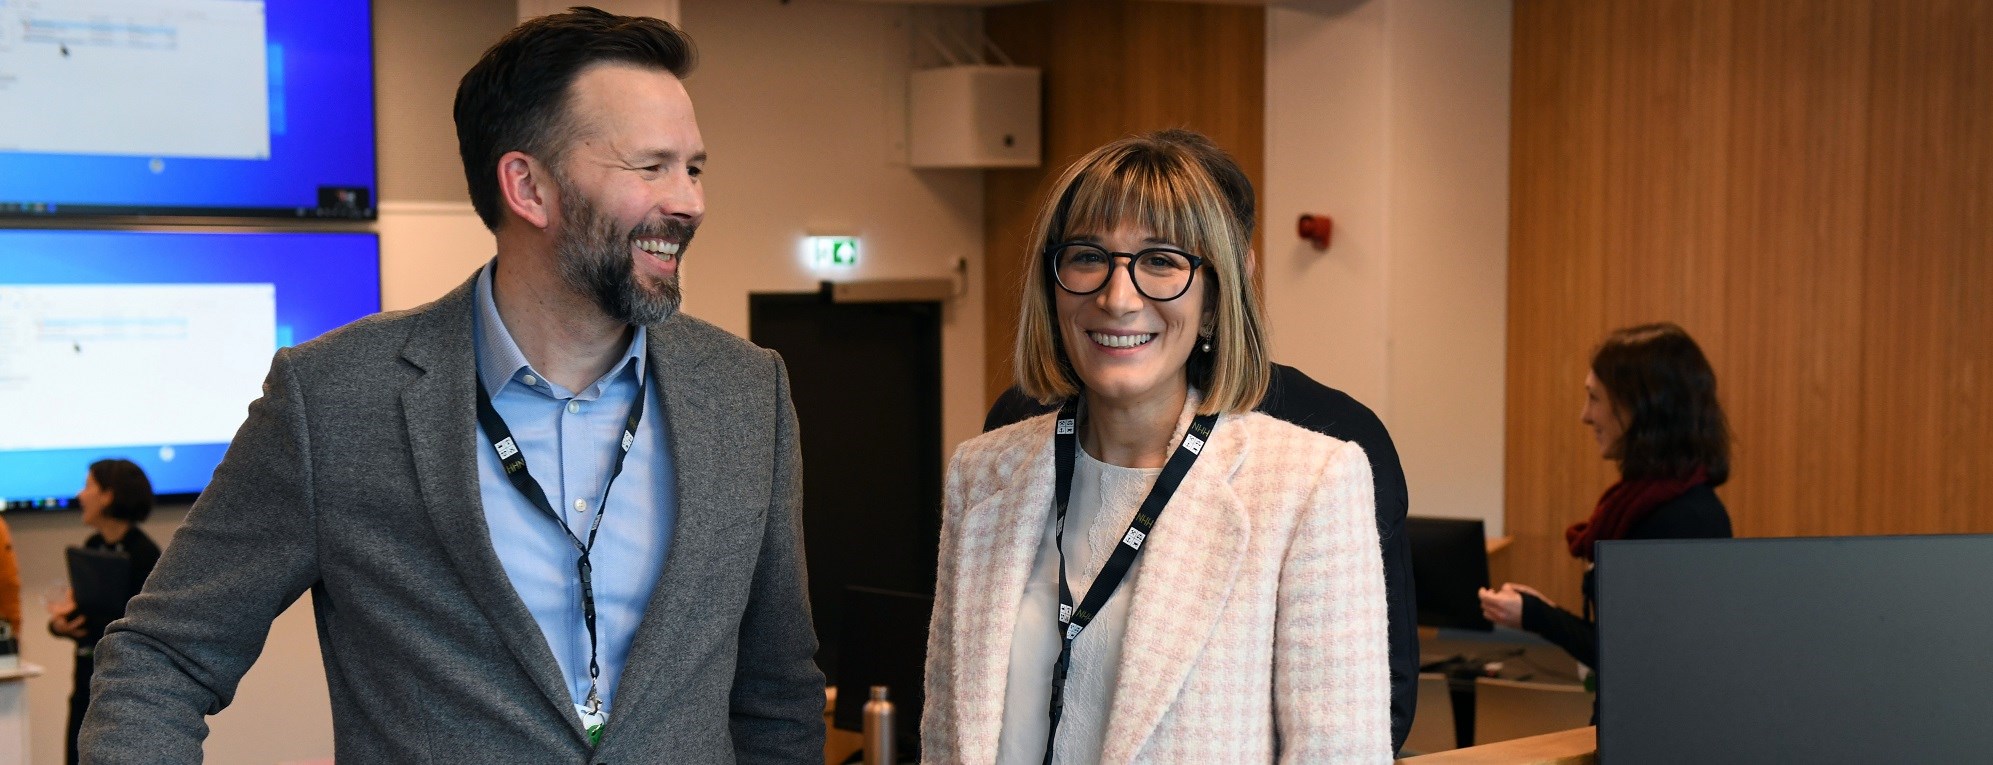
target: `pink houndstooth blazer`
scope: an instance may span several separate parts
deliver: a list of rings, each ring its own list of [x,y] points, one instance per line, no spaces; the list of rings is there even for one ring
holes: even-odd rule
[[[1122,660],[1101,763],[1382,763],[1390,760],[1387,616],[1370,470],[1361,448],[1257,413],[1224,416],[1144,546],[1140,574],[1115,597],[1132,597]],[[983,435],[960,446],[948,470],[936,600],[928,646],[922,731],[924,762],[990,764],[996,755],[1015,617],[1054,496],[1053,415],[1043,415]],[[1179,440],[1193,413],[1188,404],[1177,429]]]

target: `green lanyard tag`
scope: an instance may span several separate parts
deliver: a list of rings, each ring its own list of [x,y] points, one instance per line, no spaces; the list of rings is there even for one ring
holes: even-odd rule
[[[607,716],[606,712],[600,711],[600,706],[595,706],[592,710],[590,705],[576,704],[576,708],[584,727],[585,732],[591,746],[599,746],[605,729]]]

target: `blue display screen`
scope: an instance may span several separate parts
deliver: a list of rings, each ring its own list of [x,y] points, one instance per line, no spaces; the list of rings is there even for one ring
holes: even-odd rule
[[[377,200],[370,0],[0,0],[0,112],[0,217],[91,215],[166,215],[373,218]]]
[[[305,341],[380,309],[379,239],[372,233],[206,233],[45,230],[0,230],[0,506],[12,511],[66,508],[81,486],[88,464],[111,456],[130,459],[145,469],[160,495],[192,494],[203,489],[260,388],[275,349]]]

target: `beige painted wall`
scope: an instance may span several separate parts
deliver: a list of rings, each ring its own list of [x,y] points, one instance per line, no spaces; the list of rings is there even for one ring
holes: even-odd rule
[[[454,94],[461,77],[490,44],[514,25],[518,14],[510,0],[376,0],[374,10],[380,196],[383,201],[469,202],[451,116]]]
[[[1268,8],[1265,270],[1275,358],[1360,399],[1376,411],[1390,429],[1406,470],[1414,514],[1483,518],[1492,534],[1502,534],[1503,387],[1505,358],[1510,41],[1512,4],[1507,0],[1337,0]],[[1334,243],[1319,253],[1291,233],[1301,213],[1329,214],[1335,221]]]
[[[810,292],[823,280],[947,278],[958,260],[967,260],[969,279],[962,296],[945,305],[943,316],[943,449],[951,454],[955,444],[978,433],[987,402],[982,399],[982,183],[978,170],[910,170],[904,160],[905,89],[913,51],[910,21],[917,14],[923,23],[973,24],[973,11],[914,10],[899,6],[800,0],[787,3],[681,0],[682,21],[701,51],[699,69],[686,81],[711,158],[704,176],[708,214],[685,261],[685,310],[745,337],[750,292]],[[803,260],[802,237],[812,233],[861,235],[862,264],[847,273],[815,273]]]
[[[471,274],[494,256],[496,243],[468,202],[439,202],[383,200],[378,225],[381,237],[382,305],[384,310],[397,310],[415,307],[435,299],[466,280]]]

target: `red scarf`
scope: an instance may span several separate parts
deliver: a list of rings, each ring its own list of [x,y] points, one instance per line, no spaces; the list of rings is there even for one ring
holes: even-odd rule
[[[1707,482],[1705,469],[1698,467],[1690,476],[1679,479],[1652,479],[1622,480],[1611,487],[1602,495],[1589,519],[1573,524],[1565,533],[1571,556],[1589,561],[1594,559],[1595,542],[1623,539],[1632,527],[1648,516],[1655,508],[1682,495],[1696,486]]]

